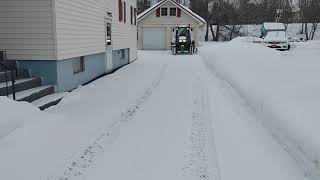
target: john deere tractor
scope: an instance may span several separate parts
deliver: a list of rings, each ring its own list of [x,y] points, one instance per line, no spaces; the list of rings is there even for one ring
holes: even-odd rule
[[[189,26],[178,26],[180,27],[173,28],[173,36],[174,38],[172,39],[171,48],[172,52],[174,55],[179,54],[193,54],[195,51],[195,44],[194,37],[192,34],[194,29]]]

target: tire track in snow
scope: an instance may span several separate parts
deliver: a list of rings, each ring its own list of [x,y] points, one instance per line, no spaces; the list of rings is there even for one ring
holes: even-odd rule
[[[204,93],[204,90],[202,84],[196,83],[195,88],[195,96],[193,99],[193,104],[192,121],[189,139],[190,140],[186,143],[189,144],[188,150],[184,157],[185,157],[185,164],[182,169],[184,178],[188,180],[220,180],[218,165],[214,143],[212,130],[208,112],[209,105],[208,100],[207,93]],[[195,82],[201,82],[199,78],[197,78]]]
[[[143,105],[146,100],[153,94],[153,92],[158,86],[163,78],[167,65],[163,65],[160,72],[152,83],[150,87],[145,90],[143,94],[139,97],[133,105],[128,106],[124,112],[120,116],[119,120],[112,124],[104,128],[95,136],[91,142],[87,144],[83,150],[72,158],[71,163],[67,164],[65,169],[61,175],[57,177],[58,176],[53,176],[46,178],[49,180],[70,180],[82,176],[89,167],[91,167],[98,158],[100,156],[104,153],[104,150],[108,144],[112,143],[118,136],[122,127],[132,120],[138,111]]]

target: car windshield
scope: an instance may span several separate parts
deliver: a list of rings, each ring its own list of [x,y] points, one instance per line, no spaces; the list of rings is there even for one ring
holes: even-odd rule
[[[267,33],[266,38],[286,38],[286,32],[284,31],[271,31]]]

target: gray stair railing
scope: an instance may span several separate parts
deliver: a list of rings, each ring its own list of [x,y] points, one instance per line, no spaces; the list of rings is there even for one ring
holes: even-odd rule
[[[17,70],[8,66],[6,56],[6,52],[4,51],[0,51],[0,66],[2,67],[5,72],[6,89],[6,95],[9,96],[9,87],[10,87],[8,83],[8,72],[10,72],[11,76],[11,86],[12,90],[13,100],[16,100],[15,83],[15,76],[17,72]]]

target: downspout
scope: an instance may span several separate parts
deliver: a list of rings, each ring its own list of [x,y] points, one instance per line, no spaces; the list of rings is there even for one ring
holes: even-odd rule
[[[57,0],[51,0],[52,8],[52,21],[53,42],[54,53],[55,59],[53,60],[58,60],[58,55],[57,40],[56,22],[56,3],[55,1]]]

